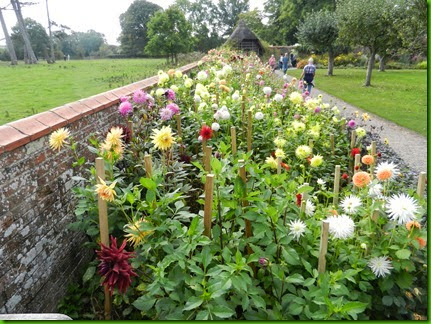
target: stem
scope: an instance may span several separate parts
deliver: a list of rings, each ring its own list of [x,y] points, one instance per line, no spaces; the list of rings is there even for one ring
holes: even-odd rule
[[[219,186],[217,182],[216,186],[217,204],[217,209],[219,222],[220,232],[220,245],[222,251],[223,249],[223,239],[222,226],[221,209],[220,195],[219,190]],[[222,261],[223,263],[223,258]]]
[[[272,272],[272,270],[269,270],[270,275],[272,280],[273,289],[272,293],[273,291],[273,295],[276,299],[280,300],[279,301],[281,305],[281,294],[278,298],[277,295],[277,293],[275,284]]]

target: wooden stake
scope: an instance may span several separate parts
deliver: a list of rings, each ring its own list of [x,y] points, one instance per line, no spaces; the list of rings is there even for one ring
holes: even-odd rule
[[[237,148],[236,133],[236,128],[235,126],[231,126],[231,141],[232,149],[232,153],[234,156],[237,152]]]
[[[245,96],[243,93],[242,97],[241,110],[241,116],[242,124],[246,123],[245,122]]]
[[[300,215],[303,215],[305,213],[306,207],[306,203],[308,199],[308,194],[309,193],[305,192],[302,194],[302,198],[300,211]],[[310,184],[308,183],[304,183],[304,186],[308,186]]]
[[[372,214],[371,219],[375,222],[377,222],[379,214],[379,211],[378,210],[374,210]]]
[[[330,136],[331,150],[332,154],[335,154],[335,147],[334,134],[330,134]]]
[[[252,150],[252,111],[250,110],[248,110],[248,117],[247,140],[247,150],[248,152]]]
[[[314,146],[313,139],[309,139],[309,146],[312,150]]]
[[[211,163],[212,151],[212,147],[210,146],[206,146],[206,148],[204,158],[204,167],[206,172],[211,172]]]
[[[132,138],[133,136],[133,122],[132,120],[128,120],[127,125],[128,123],[128,127],[130,131]]]
[[[109,246],[109,232],[107,210],[107,204],[105,200],[98,196],[99,225],[100,231],[100,240],[105,246]],[[99,184],[102,182],[99,180],[105,180],[105,174],[104,159],[99,156],[96,160],[96,171],[97,183]],[[104,307],[105,319],[110,320],[111,306],[110,295],[109,290],[106,285],[104,288],[104,294],[105,298],[104,303]]]
[[[212,215],[213,197],[213,196],[214,174],[207,174],[206,178],[205,189],[205,195],[204,216],[204,235],[205,235],[210,238],[211,236]]]
[[[417,191],[418,196],[423,197],[424,197],[425,187],[426,173],[424,172],[420,172],[418,180]]]
[[[325,272],[326,264],[326,256],[328,244],[329,228],[329,222],[323,219],[322,223],[321,228],[320,249],[318,263],[318,272],[321,274]]]
[[[152,176],[152,158],[150,154],[148,154],[144,156],[145,166],[146,174],[148,178],[151,178]]]
[[[376,143],[376,141],[372,141],[371,144],[371,154],[374,158],[374,163],[370,165],[370,173],[372,180],[374,176],[374,170],[377,160]]]
[[[354,170],[353,171],[355,175],[358,171],[360,171],[358,167],[359,167],[360,163],[361,155],[359,154],[355,154],[354,168],[353,168]]]
[[[340,165],[336,165],[335,167],[334,184],[334,195],[333,202],[336,207],[338,204],[339,194],[340,176]]]
[[[243,160],[239,160],[238,163],[240,164],[239,173],[240,176],[245,186],[246,186],[247,182],[245,166],[244,163],[246,162]],[[250,220],[245,219],[245,234],[247,238],[251,237],[252,235],[252,228]],[[243,198],[242,203],[242,207],[247,207],[249,204],[247,200]],[[252,254],[253,252],[249,246],[247,244],[247,248],[248,254]]]
[[[282,159],[281,157],[277,157],[277,174],[281,174],[281,165]]]
[[[351,148],[353,149],[355,147],[356,141],[356,130],[353,130],[351,134]]]

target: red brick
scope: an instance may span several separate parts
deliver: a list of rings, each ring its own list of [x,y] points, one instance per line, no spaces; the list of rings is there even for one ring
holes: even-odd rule
[[[96,109],[96,111],[102,110],[103,109],[116,104],[118,100],[119,99],[115,98],[115,102],[113,102],[106,97],[102,94],[99,94],[101,95],[97,95],[90,98],[92,98],[98,102],[100,103],[100,109]]]
[[[47,126],[38,121],[34,116],[33,116],[26,118],[15,121],[8,124],[8,125],[13,127],[15,128],[24,134],[29,135],[32,141],[41,137],[49,133],[50,133],[50,128]]]
[[[67,124],[67,120],[61,117],[55,113],[50,111],[48,111],[35,115],[34,117],[41,123],[45,125],[50,127],[51,131],[55,130],[64,126]]]
[[[74,102],[66,104],[66,106],[68,106],[72,108],[74,110],[80,113],[81,115],[86,116],[92,113],[92,109],[81,102],[77,101],[78,102]]]
[[[31,141],[30,140],[30,136],[27,135],[8,125],[3,125],[5,126],[0,126],[0,144],[5,150],[6,151],[11,151],[18,147],[19,147],[26,144]]]
[[[105,97],[109,100],[114,104],[116,104],[120,102],[119,97],[112,93],[113,92],[107,91],[109,92],[105,92],[100,95]]]
[[[68,122],[68,124],[73,122],[81,118],[81,114],[70,107],[68,106],[62,106],[49,110],[52,112],[67,120]]]
[[[121,98],[123,96],[127,96],[131,93],[128,91],[123,87],[120,88],[117,88],[113,90],[109,91],[113,94],[119,98]]]

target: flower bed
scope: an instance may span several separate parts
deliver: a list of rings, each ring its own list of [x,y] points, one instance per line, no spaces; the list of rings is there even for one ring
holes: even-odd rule
[[[60,304],[60,310],[75,318],[102,318],[111,300],[111,317],[126,319],[285,319],[422,319],[427,310],[426,230],[420,220],[426,211],[421,182],[417,193],[397,184],[398,168],[393,161],[381,160],[373,145],[364,148],[361,142],[366,132],[354,122],[340,118],[338,109],[302,92],[300,82],[284,83],[255,57],[227,51],[213,51],[208,54],[198,73],[188,76],[173,70],[159,73],[159,88],[147,93],[138,90],[131,98],[123,98],[119,111],[125,118],[124,124],[112,128],[108,134],[95,134],[88,149],[104,160],[95,168],[92,161],[77,157],[76,168],[88,167],[88,178],[77,178],[83,185],[75,190],[79,200],[76,210],[77,220],[70,228],[85,231],[91,239],[87,246],[99,251],[83,276],[83,282],[71,288],[71,292]],[[67,131],[61,129],[51,136],[51,146],[61,150],[65,144],[74,152],[76,148]],[[103,217],[106,204],[108,209],[107,224]]]

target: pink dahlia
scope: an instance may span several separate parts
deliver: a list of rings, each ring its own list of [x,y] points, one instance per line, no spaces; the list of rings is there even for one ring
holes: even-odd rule
[[[124,101],[119,105],[118,110],[118,112],[124,117],[132,113],[133,112],[133,108],[132,104],[128,101]]]
[[[169,100],[174,101],[176,97],[175,93],[172,89],[168,89],[165,93],[166,98]]]
[[[353,128],[356,126],[356,122],[354,120],[350,120],[348,123],[348,127]]]
[[[161,109],[159,113],[160,114],[160,118],[165,121],[168,120],[170,120],[174,114],[170,108],[166,107],[162,109]]]
[[[167,105],[166,108],[170,109],[173,115],[178,114],[180,112],[180,108],[175,103],[171,103]]]
[[[145,92],[141,90],[136,90],[133,95],[133,100],[138,104],[142,104],[146,102],[147,97]]]
[[[126,245],[126,239],[118,249],[116,239],[111,235],[111,246],[109,247],[101,243],[101,250],[96,252],[100,261],[99,268],[99,274],[105,277],[102,284],[109,288],[111,295],[116,287],[121,293],[125,293],[131,282],[131,277],[137,276],[129,263],[129,259],[133,257],[133,253],[125,251],[124,249]]]
[[[122,96],[120,99],[121,103],[122,102],[128,101],[128,97],[126,96]]]

